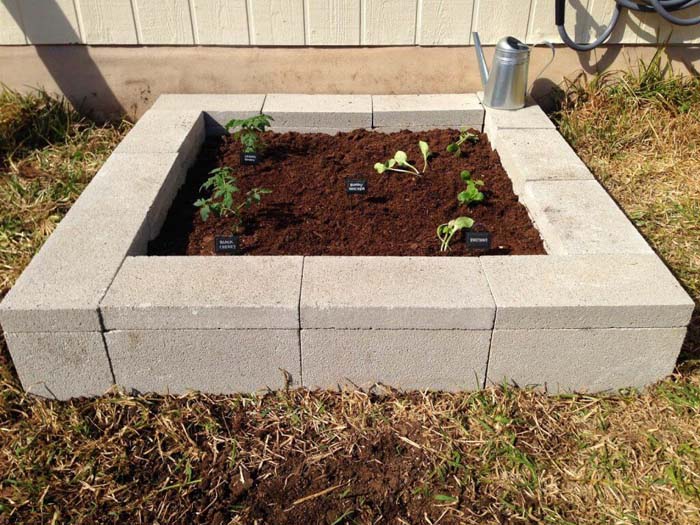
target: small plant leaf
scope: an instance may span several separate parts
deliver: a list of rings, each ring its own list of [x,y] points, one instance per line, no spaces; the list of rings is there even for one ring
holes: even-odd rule
[[[422,154],[425,157],[429,156],[431,153],[428,143],[424,141],[419,141],[419,147]]]
[[[389,168],[393,168],[397,163],[397,162],[394,158],[387,160],[386,166]]]
[[[460,151],[458,146],[456,144],[452,143],[453,144],[449,144],[446,148],[446,151],[452,153],[456,153]]]
[[[469,229],[473,226],[475,221],[469,217],[462,216],[452,220],[449,224],[451,225],[453,230],[456,231],[463,229]]]
[[[384,173],[386,171],[387,167],[385,164],[379,162],[374,165],[374,169],[380,174]]]
[[[465,182],[470,181],[472,177],[471,171],[465,170],[460,173],[460,175],[461,179]]]
[[[400,151],[397,151],[394,157],[394,160],[400,165],[404,165],[406,164],[408,159],[407,155],[404,151],[398,150]]]

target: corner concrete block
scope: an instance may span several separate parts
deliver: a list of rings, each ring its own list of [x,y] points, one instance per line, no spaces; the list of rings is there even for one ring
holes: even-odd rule
[[[414,95],[372,95],[373,113],[373,127],[378,128],[386,127],[413,130],[419,127],[426,127],[431,129],[437,127],[474,128],[480,131],[483,129],[484,115],[484,108],[475,94],[418,94]]]
[[[372,101],[370,95],[316,95],[294,94],[268,94],[265,100],[262,112],[274,118],[272,129],[283,128],[324,128],[342,130],[347,129],[372,128]]]
[[[105,335],[117,385],[131,391],[179,394],[194,390],[210,393],[224,394],[241,392],[247,393],[265,389],[279,389],[300,384],[299,334],[297,330],[131,330],[106,332]]]
[[[102,316],[106,330],[121,329],[232,329],[236,328],[299,329],[299,297],[301,285],[303,257],[282,256],[278,257],[131,257],[127,258],[101,304]]]
[[[335,388],[345,386],[367,389],[378,383],[405,390],[420,389],[453,391],[478,389],[482,387],[485,374],[491,330],[351,330],[313,329],[301,331],[302,363],[304,386],[310,388]]]
[[[512,181],[515,193],[520,194],[525,183],[530,181],[547,180],[559,181],[564,180],[594,180],[593,175],[560,134],[557,130],[549,129],[503,129],[498,131],[496,146],[502,164]]]
[[[664,378],[672,372],[686,333],[686,328],[646,328],[641,329],[508,330],[494,329],[489,362],[487,385],[497,385],[507,381],[520,387],[538,387],[551,393],[570,392],[592,393],[612,391],[630,387],[642,388]]]
[[[495,149],[498,139],[498,132],[502,129],[557,129],[553,123],[532,97],[527,96],[525,107],[517,110],[499,110],[485,107],[484,130],[488,135]],[[479,92],[477,95],[483,103],[483,92]]]
[[[207,135],[226,134],[225,124],[234,119],[245,119],[261,113],[266,94],[165,94],[160,96],[151,108],[156,111],[203,111]]]
[[[436,329],[492,329],[495,307],[487,282],[477,258],[451,257],[305,257],[301,301],[301,328]]]
[[[620,328],[685,327],[689,322],[695,304],[656,255],[624,255],[534,256],[480,257],[497,306],[495,328],[514,329],[555,328]]]
[[[5,336],[14,365],[26,393],[62,400],[78,397],[102,395],[112,387],[113,383],[102,334],[98,332],[55,332],[49,333],[36,332],[32,333],[6,333]]]
[[[176,152],[181,154],[184,163],[192,162],[198,154],[205,137],[205,127],[203,114],[201,110],[172,111],[157,111],[149,110],[141,117],[133,128],[124,138],[115,150],[115,153],[169,153]]]
[[[585,181],[533,181],[525,183],[520,199],[527,208],[534,223],[540,232],[550,255],[612,254],[616,253],[639,254],[649,254],[654,253],[644,239],[600,184],[594,180]]]

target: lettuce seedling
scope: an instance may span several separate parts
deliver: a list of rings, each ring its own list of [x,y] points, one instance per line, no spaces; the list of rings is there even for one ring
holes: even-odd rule
[[[446,147],[446,151],[452,153],[457,157],[459,157],[462,155],[462,151],[461,146],[466,142],[476,143],[479,141],[479,137],[477,135],[470,132],[463,128],[460,133],[459,139],[455,142],[450,144]]]
[[[461,216],[437,227],[437,236],[441,243],[440,252],[449,251],[449,246],[455,234],[462,229],[469,229],[473,226],[475,221],[469,217]]]
[[[237,179],[231,175],[233,171],[230,167],[221,167],[213,170],[208,174],[213,175],[203,183],[199,190],[212,190],[209,198],[199,198],[193,205],[199,209],[202,220],[207,221],[212,212],[220,217],[234,217],[235,232],[239,231],[242,224],[241,210],[260,203],[263,195],[270,194],[271,190],[263,188],[254,188],[247,192],[243,202],[236,204],[234,200],[234,194],[240,191],[237,185]]]
[[[271,124],[274,119],[267,115],[261,114],[245,119],[234,119],[227,123],[225,127],[229,133],[232,129],[241,128],[232,134],[236,140],[240,140],[244,149],[244,153],[257,153],[263,150],[265,145],[260,136]]]
[[[419,176],[421,176],[420,172],[413,165],[408,162],[407,154],[400,150],[395,153],[394,157],[383,163],[378,162],[374,165],[374,169],[380,174],[382,174],[386,171],[392,171],[413,174]],[[399,166],[411,169],[410,170],[398,168],[395,166]]]
[[[473,180],[472,175],[469,171],[465,170],[460,173],[461,179],[467,184],[467,188],[458,194],[458,200],[461,204],[468,205],[475,202],[482,202],[484,199],[484,194],[477,188],[484,185],[483,180]]]
[[[419,148],[421,152],[423,157],[424,163],[423,173],[427,172],[429,156],[433,155],[427,142],[423,141],[419,141]]]

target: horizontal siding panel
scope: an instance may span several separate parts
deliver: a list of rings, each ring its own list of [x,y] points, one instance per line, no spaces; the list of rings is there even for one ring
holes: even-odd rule
[[[70,44],[82,42],[78,21],[77,14],[73,0],[21,0],[20,4],[21,14],[28,42],[32,44]]]
[[[531,4],[530,0],[476,0],[474,28],[479,34],[482,43],[490,45],[498,42],[502,37],[513,36],[521,40],[526,40]]]
[[[248,0],[249,12],[251,19],[251,26],[252,44],[257,45],[305,45],[304,8],[303,0]]]
[[[530,27],[528,32],[527,41],[531,43],[538,43],[546,40],[557,44],[562,42],[555,24],[555,0],[533,0],[530,18]],[[592,21],[587,9],[588,0],[581,0],[580,4],[572,4],[567,1],[566,16],[566,26],[567,32],[575,41],[586,41]]]
[[[195,25],[198,37],[197,42],[202,45],[249,45],[248,20],[246,0],[191,0],[194,8]]]
[[[361,0],[307,0],[306,10],[308,14],[307,43],[311,45],[359,45],[361,40],[360,29],[360,22]]]
[[[116,42],[130,45],[137,44],[138,40],[131,0],[79,0],[79,8],[83,22],[84,40],[89,44],[112,44]]]
[[[3,0],[0,4],[0,44],[9,45],[19,45],[27,43],[24,32],[21,26],[21,16],[18,4],[18,0]]]
[[[420,11],[420,32],[418,43],[422,45],[466,45],[470,43],[471,35],[472,17],[474,5],[474,0],[422,0]]]
[[[363,31],[362,43],[366,45],[413,45],[416,40],[416,22],[417,0],[363,0]]]
[[[173,45],[194,44],[193,32],[188,0],[134,0],[137,7],[136,16],[140,32],[139,40],[142,44],[163,45]]]

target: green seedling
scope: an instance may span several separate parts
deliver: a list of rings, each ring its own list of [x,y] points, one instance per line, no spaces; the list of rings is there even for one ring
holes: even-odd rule
[[[374,165],[374,169],[380,174],[382,174],[386,171],[392,171],[413,174],[419,176],[421,176],[420,172],[413,165],[408,162],[407,154],[400,150],[395,153],[394,157],[383,163],[378,162]],[[405,168],[409,168],[409,170],[396,167],[397,166]]]
[[[469,217],[461,216],[437,227],[437,236],[441,243],[440,252],[449,251],[449,246],[455,234],[462,229],[470,229],[474,224],[474,220]]]
[[[467,142],[473,143],[477,143],[479,141],[479,137],[477,135],[470,132],[463,128],[460,133],[459,139],[455,142],[450,144],[446,147],[446,151],[452,153],[457,157],[460,157],[462,154],[462,145]]]
[[[199,209],[202,220],[206,222],[212,213],[220,217],[234,217],[235,232],[240,230],[242,223],[241,211],[260,203],[263,195],[270,194],[271,190],[263,188],[254,188],[246,193],[243,202],[235,203],[234,195],[240,191],[237,185],[237,179],[232,176],[233,169],[227,167],[215,168],[210,173],[211,177],[201,185],[200,191],[205,190],[211,191],[211,196],[207,198],[200,198],[193,205]]]
[[[427,142],[423,141],[419,141],[419,148],[421,152],[423,157],[424,163],[423,173],[427,172],[429,156],[433,155]]]
[[[226,129],[230,132],[238,127],[239,129],[233,133],[234,138],[240,141],[243,146],[245,153],[258,153],[264,150],[265,144],[260,136],[271,124],[274,119],[267,115],[262,114],[246,119],[236,119],[232,120],[226,124]]]
[[[467,205],[476,202],[482,202],[484,199],[484,195],[478,188],[484,185],[483,180],[474,180],[471,173],[465,169],[460,175],[461,179],[467,184],[467,188],[458,194],[458,200],[460,204]]]

